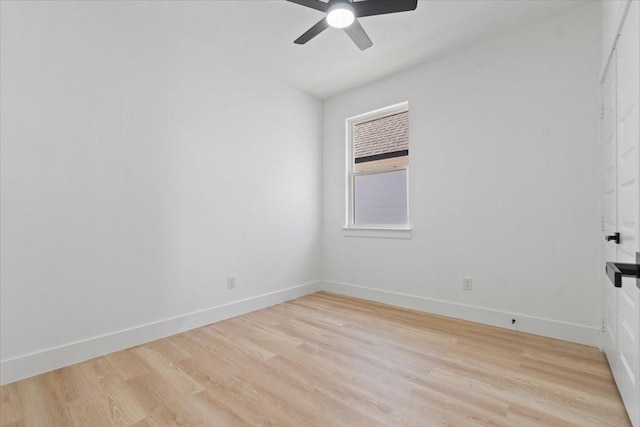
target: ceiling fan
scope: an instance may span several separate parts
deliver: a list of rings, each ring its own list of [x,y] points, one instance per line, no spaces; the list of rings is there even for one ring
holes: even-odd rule
[[[297,44],[304,44],[329,27],[342,28],[360,50],[365,50],[374,44],[356,18],[415,10],[417,6],[417,0],[363,0],[359,1],[345,0],[330,0],[326,2],[319,0],[288,0],[288,1],[326,13],[325,17],[294,41]]]

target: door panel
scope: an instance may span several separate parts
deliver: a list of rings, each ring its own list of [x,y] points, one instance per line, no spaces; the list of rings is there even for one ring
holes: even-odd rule
[[[619,360],[614,375],[617,385],[626,408],[634,426],[640,425],[639,411],[640,403],[640,396],[638,380],[639,360],[638,354],[640,349],[638,340],[639,334],[639,309],[638,305],[639,291],[635,284],[635,280],[625,279],[618,295],[618,332]]]
[[[635,385],[636,381],[637,361],[636,352],[638,332],[638,309],[637,305],[638,290],[633,281],[629,280],[630,283],[625,283],[618,299],[619,326],[620,340],[620,356],[631,384]]]
[[[635,262],[636,253],[639,249],[638,244],[638,197],[640,193],[638,187],[638,137],[639,133],[638,112],[638,79],[633,77],[633,69],[638,69],[635,63],[637,55],[630,51],[630,34],[623,34],[627,37],[620,37],[617,53],[618,74],[617,85],[618,89],[617,128],[617,155],[618,207],[618,225],[621,236],[621,243],[618,249],[618,261],[623,262]],[[625,30],[629,27],[625,25]]]

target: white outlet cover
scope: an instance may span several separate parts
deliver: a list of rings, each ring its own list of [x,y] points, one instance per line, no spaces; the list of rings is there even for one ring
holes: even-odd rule
[[[235,276],[229,276],[227,279],[227,281],[228,289],[232,289],[235,288],[236,284],[236,280]]]

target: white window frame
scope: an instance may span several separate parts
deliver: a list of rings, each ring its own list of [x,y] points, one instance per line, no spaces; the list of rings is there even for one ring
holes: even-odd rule
[[[358,124],[392,115],[409,111],[409,103],[407,101],[385,107],[346,119],[346,192],[346,205],[344,235],[355,237],[404,238],[411,238],[411,229],[409,215],[409,165],[387,168],[381,168],[370,171],[354,172],[353,145],[353,128]],[[406,170],[407,187],[407,224],[376,224],[358,225],[354,223],[354,181],[356,176],[385,172],[402,170]]]

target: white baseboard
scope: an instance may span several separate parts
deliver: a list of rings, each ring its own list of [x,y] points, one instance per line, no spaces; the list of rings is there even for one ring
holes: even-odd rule
[[[121,350],[264,308],[323,290],[340,294],[435,314],[516,330],[511,324],[511,319],[517,319],[517,330],[534,334],[597,347],[601,341],[601,332],[598,328],[502,311],[495,310],[349,284],[330,281],[317,281],[265,294],[156,322],[151,323],[9,359],[0,362],[0,386],[5,384]]]
[[[322,290],[322,282],[317,281],[269,293],[179,316],[88,339],[67,344],[6,360],[0,362],[0,385],[6,384],[49,371],[111,353],[223,320],[234,317],[310,294]]]
[[[326,291],[392,305],[445,316],[456,318],[548,337],[596,347],[600,347],[601,339],[601,330],[595,327],[524,315],[515,313],[484,308],[388,291],[331,281],[324,281],[322,288]],[[512,325],[512,319],[516,319],[517,328]]]

